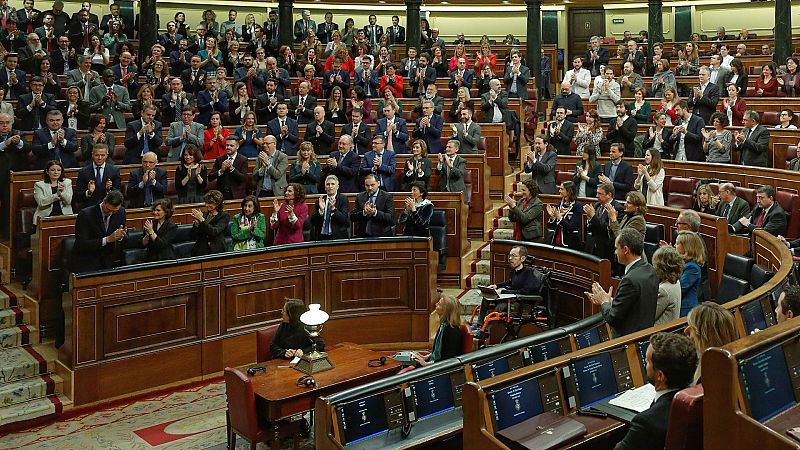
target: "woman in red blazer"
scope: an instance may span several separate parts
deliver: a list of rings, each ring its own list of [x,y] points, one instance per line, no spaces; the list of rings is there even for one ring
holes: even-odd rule
[[[302,185],[295,183],[290,183],[285,190],[284,197],[285,201],[280,205],[277,198],[273,200],[274,211],[270,219],[270,225],[274,233],[273,245],[277,245],[291,243],[299,243],[304,242],[303,231],[303,226],[308,214],[308,207],[304,202],[305,196],[305,192]]]
[[[226,154],[225,143],[228,136],[231,132],[231,130],[224,128],[222,125],[221,113],[215,112],[210,115],[208,128],[204,132],[204,149],[203,160],[214,160],[218,157]]]
[[[737,85],[731,84],[727,86],[728,98],[723,98],[723,103],[720,108],[720,112],[727,115],[730,123],[734,126],[743,126],[743,116],[747,108],[744,98],[740,98],[739,99]]]

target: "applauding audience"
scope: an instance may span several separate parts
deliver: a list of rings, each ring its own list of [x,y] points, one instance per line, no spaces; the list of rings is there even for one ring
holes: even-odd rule
[[[509,211],[508,218],[514,225],[514,230],[513,239],[520,241],[522,240],[532,242],[540,240],[543,236],[542,229],[542,221],[543,205],[541,201],[538,197],[538,187],[533,179],[527,179],[522,181],[520,190],[521,196],[520,200],[515,200],[513,194],[507,195],[504,199]]]
[[[305,197],[305,192],[301,184],[292,183],[287,186],[284,195],[284,202],[280,203],[277,198],[273,199],[273,213],[270,218],[270,226],[274,233],[273,244],[278,245],[292,243],[304,242],[303,230],[306,219],[308,215],[308,206],[304,203]]]
[[[241,212],[236,214],[231,222],[230,231],[232,242],[232,246],[231,250],[244,250],[260,248],[264,247],[267,234],[265,217],[261,212],[259,203],[257,197],[251,195],[245,197],[241,203]]]
[[[144,258],[145,262],[155,262],[175,259],[174,251],[172,244],[177,233],[177,225],[170,221],[174,211],[172,202],[167,198],[156,200],[151,206],[152,218],[145,221],[143,228],[144,235],[142,239],[142,244],[146,250]]]

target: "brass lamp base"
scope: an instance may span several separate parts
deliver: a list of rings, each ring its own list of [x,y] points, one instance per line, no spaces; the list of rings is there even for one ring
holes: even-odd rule
[[[311,354],[301,356],[299,361],[294,368],[306,374],[311,375],[335,368],[328,357],[327,353],[323,352],[312,352]]]

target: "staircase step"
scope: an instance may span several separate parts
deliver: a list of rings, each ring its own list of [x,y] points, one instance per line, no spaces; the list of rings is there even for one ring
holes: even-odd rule
[[[467,278],[467,287],[471,288],[475,288],[478,286],[483,286],[491,284],[491,280],[489,274],[470,274]]]
[[[27,325],[20,325],[15,327],[0,329],[0,349],[17,347],[31,344],[32,343],[38,342],[38,329],[35,327]]]
[[[479,249],[479,255],[480,259],[486,260],[490,260],[491,250],[491,244],[487,243]]]
[[[26,323],[30,320],[30,311],[22,308],[14,307],[0,310],[0,329],[12,328]]]
[[[482,260],[477,261],[474,265],[474,273],[481,275],[490,275],[491,264],[489,260]]]
[[[508,229],[498,228],[496,229],[490,230],[489,235],[490,239],[502,239],[509,240],[513,239],[513,229]]]
[[[0,286],[0,310],[18,306],[17,296],[11,291],[4,286]]]
[[[32,400],[7,408],[0,408],[0,432],[6,432],[18,429],[29,427],[50,419],[59,415],[63,412],[63,403],[69,400],[60,395],[54,394],[46,397]]]
[[[461,315],[465,317],[465,321],[469,321],[470,318],[476,306],[480,305],[482,298],[479,293],[478,289],[471,289],[466,291],[459,299],[459,302],[461,306]]]
[[[36,350],[29,346],[24,346],[0,350],[0,383],[8,383],[49,373],[53,368],[54,363],[46,361]]]
[[[59,377],[55,375],[41,375],[37,377],[24,379],[14,382],[4,384],[0,384],[0,407],[8,408],[21,403],[36,399],[47,397],[63,390],[63,380]]]

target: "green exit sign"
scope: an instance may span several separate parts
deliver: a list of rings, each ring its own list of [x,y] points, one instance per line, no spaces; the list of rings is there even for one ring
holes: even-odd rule
[[[612,23],[615,24],[624,24],[624,19],[622,18],[614,18],[613,20],[612,18]]]

